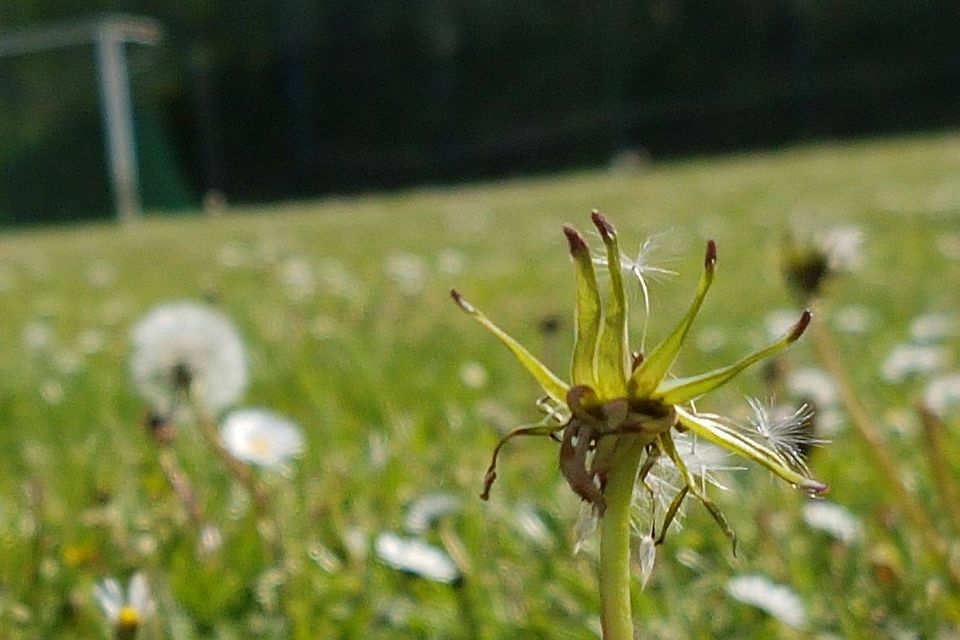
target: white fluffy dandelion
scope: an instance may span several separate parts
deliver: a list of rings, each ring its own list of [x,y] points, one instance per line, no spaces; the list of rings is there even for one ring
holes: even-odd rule
[[[798,629],[806,628],[807,618],[804,603],[800,598],[791,588],[774,582],[763,576],[757,575],[743,575],[733,577],[727,582],[726,589],[728,594],[737,601],[753,606],[765,612],[785,624]]]
[[[134,383],[140,393],[160,414],[172,413],[188,391],[196,394],[207,410],[217,413],[238,401],[246,389],[248,381],[248,362],[243,342],[237,329],[226,315],[204,304],[184,301],[161,305],[153,310],[134,327],[132,335],[131,371]]]
[[[221,437],[226,448],[234,457],[247,463],[267,468],[279,468],[291,459],[300,456],[304,449],[304,438],[299,426],[287,419],[271,411],[261,408],[248,408],[233,411],[225,419],[221,427]]]
[[[117,579],[110,577],[105,579],[94,586],[94,595],[108,623],[118,637],[133,637],[142,624],[155,615],[155,604],[147,581],[144,575],[138,572],[131,577],[126,594]]]

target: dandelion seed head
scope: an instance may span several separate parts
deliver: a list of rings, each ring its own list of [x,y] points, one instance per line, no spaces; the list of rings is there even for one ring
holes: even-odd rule
[[[222,313],[206,305],[187,301],[163,304],[154,309],[135,326],[132,333],[132,352],[130,364],[134,384],[143,398],[161,415],[174,412],[186,391],[185,384],[195,391],[207,410],[217,413],[238,401],[246,389],[248,381],[247,355],[240,335],[233,323]]]
[[[302,455],[305,446],[303,435],[298,425],[274,412],[261,408],[247,408],[233,411],[225,419],[221,427],[221,435],[224,445],[231,454],[238,459],[253,465],[275,469],[281,467],[291,459]]]
[[[742,575],[733,577],[727,582],[726,591],[731,597],[740,602],[756,607],[785,624],[798,629],[804,629],[807,624],[807,616],[804,604],[800,597],[789,587],[774,582],[763,576],[757,575]]]

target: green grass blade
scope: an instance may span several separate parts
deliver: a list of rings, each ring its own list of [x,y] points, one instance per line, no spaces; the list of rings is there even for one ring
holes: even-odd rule
[[[652,397],[670,405],[682,403],[700,396],[724,384],[729,381],[750,365],[772,356],[786,348],[803,334],[811,319],[811,313],[805,310],[800,319],[788,333],[767,346],[745,357],[732,365],[716,369],[703,374],[669,381],[660,385]]]
[[[673,331],[651,354],[634,373],[631,379],[632,395],[639,397],[648,397],[653,393],[664,379],[677,356],[686,336],[696,317],[713,280],[716,262],[716,246],[712,240],[707,243],[704,267],[694,299],[686,315]]]
[[[523,346],[496,325],[470,303],[464,299],[460,293],[455,290],[451,290],[451,296],[461,309],[473,317],[489,331],[495,335],[515,356],[524,367],[537,381],[548,395],[556,401],[565,405],[568,385],[555,375]]]
[[[571,227],[565,225],[564,230],[569,243],[570,250],[576,269],[577,294],[576,307],[576,335],[571,370],[571,377],[573,385],[586,385],[596,389],[597,383],[594,366],[601,319],[601,308],[598,287],[589,248],[580,233]]]
[[[627,342],[627,306],[623,283],[619,248],[615,228],[597,211],[593,211],[592,220],[600,233],[606,248],[608,268],[611,288],[605,311],[603,327],[597,343],[596,370],[598,395],[603,399],[621,398],[627,394],[627,382],[626,373],[628,349]]]
[[[828,486],[790,468],[782,456],[772,449],[747,437],[729,426],[715,420],[689,412],[680,407],[675,407],[676,414],[681,425],[700,437],[761,465],[791,484],[811,493],[819,495],[827,492]]]

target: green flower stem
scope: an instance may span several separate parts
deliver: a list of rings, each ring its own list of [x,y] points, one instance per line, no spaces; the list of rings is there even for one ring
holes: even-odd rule
[[[630,514],[634,485],[645,443],[639,437],[620,435],[611,463],[604,494],[606,509],[601,520],[599,587],[601,603],[601,621],[604,640],[633,640],[634,634],[631,606],[630,535]]]

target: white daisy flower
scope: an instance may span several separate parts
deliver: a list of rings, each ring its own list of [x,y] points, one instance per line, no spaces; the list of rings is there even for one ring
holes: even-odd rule
[[[152,597],[148,582],[142,573],[138,572],[131,577],[126,594],[115,577],[106,578],[94,586],[94,595],[108,622],[118,638],[133,638],[143,623],[155,615],[155,603]]]
[[[248,360],[242,339],[234,324],[222,313],[204,304],[182,301],[162,305],[156,308],[137,324],[132,333],[131,371],[136,388],[158,413],[167,414],[172,413],[188,391],[196,394],[207,410],[216,413],[240,400],[248,384]]]
[[[798,629],[804,629],[807,624],[807,616],[804,604],[798,595],[789,587],[773,582],[764,576],[756,575],[744,575],[731,578],[727,583],[726,588],[728,594],[737,601],[756,607],[785,624]]]
[[[382,562],[392,568],[424,578],[431,581],[450,584],[460,580],[461,574],[453,560],[443,551],[417,538],[403,538],[393,533],[387,532],[379,535],[375,542],[375,551]]]
[[[248,408],[233,411],[225,419],[221,427],[221,437],[226,448],[234,457],[247,463],[267,468],[277,468],[303,453],[305,445],[303,435],[299,426],[274,412],[261,408]]]

